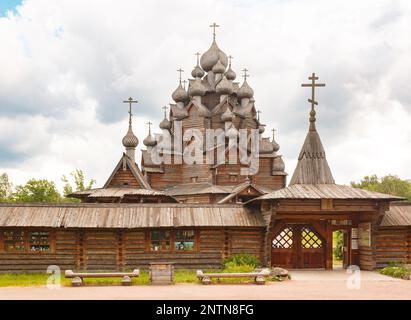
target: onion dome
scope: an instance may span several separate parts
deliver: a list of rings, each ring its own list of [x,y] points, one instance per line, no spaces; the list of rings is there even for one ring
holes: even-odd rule
[[[220,61],[219,59],[218,62],[213,66],[212,71],[215,74],[221,74],[225,72],[226,68]]]
[[[277,152],[280,148],[279,144],[275,141],[275,131],[277,130],[273,129],[272,130],[273,133],[272,138],[272,142],[271,142],[273,146],[274,150],[274,152]]]
[[[165,116],[164,118],[160,123],[159,125],[160,129],[167,130],[171,129],[171,123]]]
[[[226,132],[226,137],[231,138],[236,138],[238,136],[238,132],[236,128],[232,125]]]
[[[122,143],[125,148],[136,148],[139,142],[137,137],[133,133],[131,125],[130,124],[126,135],[123,137],[122,142]]]
[[[201,57],[200,62],[200,63],[203,70],[207,72],[211,70],[216,63],[220,60],[221,63],[225,68],[228,64],[228,60],[227,56],[224,52],[220,50],[215,41],[214,39],[211,46]]]
[[[284,161],[283,161],[281,156],[276,156],[273,160],[272,171],[275,172],[284,172],[285,168],[285,166]]]
[[[265,125],[263,124],[259,124],[259,125],[258,129],[260,134],[264,133],[265,129]]]
[[[191,74],[194,78],[201,78],[203,77],[205,73],[198,64],[197,64],[192,71]]]
[[[249,98],[253,97],[254,93],[253,89],[249,86],[246,80],[245,80],[240,88],[237,92],[238,99]]]
[[[274,152],[273,147],[272,143],[271,143],[269,138],[262,138],[259,143],[259,153],[262,154],[270,154]]]
[[[230,109],[228,107],[227,110],[222,114],[221,119],[222,121],[227,122],[232,121],[234,119],[234,115]]]
[[[224,95],[228,95],[232,93],[233,91],[233,89],[232,82],[228,80],[227,79],[225,75],[223,75],[223,77],[221,81],[217,84],[216,88],[216,92],[219,94]]]
[[[149,133],[145,139],[143,140],[143,144],[148,147],[154,147],[157,143],[157,142],[152,136],[150,130]]]
[[[179,85],[176,90],[172,93],[172,97],[175,102],[184,102],[188,99],[188,95],[186,91],[183,87],[180,81]]]
[[[231,67],[230,65],[228,69],[225,74],[225,75],[228,80],[235,80],[236,76],[236,74],[231,68]]]
[[[190,86],[189,88],[189,92],[191,96],[202,96],[205,94],[206,90],[205,86],[202,83],[200,78],[198,76]]]

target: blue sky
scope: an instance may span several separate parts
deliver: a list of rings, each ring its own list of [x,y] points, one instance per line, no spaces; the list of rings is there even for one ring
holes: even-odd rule
[[[0,0],[0,16],[5,16],[8,10],[13,10],[17,5],[21,4],[23,0]]]

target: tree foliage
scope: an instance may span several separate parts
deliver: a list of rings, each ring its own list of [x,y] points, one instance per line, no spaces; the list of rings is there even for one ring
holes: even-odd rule
[[[365,176],[359,183],[351,182],[351,186],[372,191],[384,193],[403,197],[411,200],[411,180],[401,180],[398,176],[394,175],[387,175],[380,178],[376,175],[370,176]]]
[[[56,187],[54,182],[43,179],[38,180],[34,179],[30,179],[25,185],[20,185],[16,186],[15,192],[13,193],[12,197],[15,202],[46,202],[50,203],[61,202],[62,198]]]
[[[92,188],[96,181],[93,179],[91,179],[86,183],[85,175],[83,171],[79,169],[76,169],[76,170],[70,173],[70,175],[73,179],[75,188],[75,191],[81,191],[88,190]],[[64,182],[63,193],[66,198],[69,194],[73,193],[73,186],[71,185],[67,176],[63,175],[61,179]]]
[[[0,175],[0,202],[5,202],[10,201],[10,199],[12,192],[12,185],[7,174],[8,173],[4,173]]]

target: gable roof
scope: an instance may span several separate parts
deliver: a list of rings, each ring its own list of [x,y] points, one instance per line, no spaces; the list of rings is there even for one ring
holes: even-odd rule
[[[151,187],[138,167],[124,152],[120,160],[114,169],[112,173],[105,184],[104,184],[103,188],[107,188],[117,172],[125,165],[130,169],[134,177],[135,177],[141,188],[150,190],[152,189]]]
[[[239,185],[234,188],[233,189],[230,194],[225,197],[218,202],[218,204],[222,204],[225,203],[249,187],[252,188],[262,195],[268,193],[267,189],[256,185],[250,182],[246,182]]]
[[[177,185],[167,189],[165,191],[166,194],[172,196],[182,195],[201,194],[226,194],[231,193],[232,187],[228,186],[221,186],[206,182],[207,183],[186,183]]]

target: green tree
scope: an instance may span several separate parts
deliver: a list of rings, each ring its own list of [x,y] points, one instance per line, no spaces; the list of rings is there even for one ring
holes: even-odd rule
[[[48,202],[52,203],[59,202],[62,200],[60,193],[58,191],[54,182],[43,179],[38,180],[34,179],[30,179],[25,185],[20,185],[16,187],[15,191],[12,196],[14,201],[19,202]]]
[[[12,192],[12,185],[7,174],[8,173],[4,173],[0,175],[0,202],[6,202],[12,200],[10,199]]]
[[[93,179],[91,179],[86,183],[85,175],[83,171],[79,169],[76,169],[76,170],[70,173],[70,175],[73,178],[75,187],[75,191],[81,191],[88,190],[92,188],[96,181]],[[61,179],[64,182],[63,193],[66,198],[69,194],[73,193],[73,187],[70,183],[68,178],[64,175],[63,175]]]
[[[403,197],[411,200],[411,180],[401,180],[398,176],[394,175],[387,175],[380,178],[376,175],[370,176],[365,176],[359,183],[351,182],[351,186],[372,191],[384,193]]]

